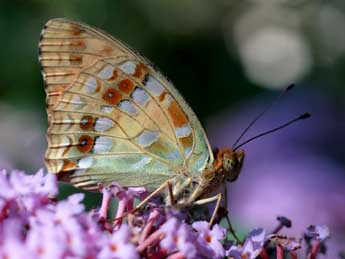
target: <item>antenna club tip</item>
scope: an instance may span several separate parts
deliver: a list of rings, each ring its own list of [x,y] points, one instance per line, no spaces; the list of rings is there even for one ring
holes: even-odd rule
[[[291,89],[295,87],[295,83],[293,83],[289,85],[285,90],[285,92],[287,92],[291,90]]]
[[[299,116],[299,119],[306,119],[311,117],[311,114],[307,112]]]

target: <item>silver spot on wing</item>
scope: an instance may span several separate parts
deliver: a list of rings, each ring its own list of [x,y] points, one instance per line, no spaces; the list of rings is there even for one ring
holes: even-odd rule
[[[160,134],[158,132],[148,131],[150,130],[145,130],[140,133],[140,134],[136,139],[136,143],[144,147],[150,146],[151,145],[159,139]]]
[[[115,69],[114,67],[110,65],[106,65],[98,74],[98,78],[99,77],[102,79],[108,79],[112,77],[113,75],[114,69]]]
[[[106,153],[110,151],[112,147],[113,144],[112,139],[111,137],[103,136],[98,136],[100,137],[96,137],[95,143],[93,148],[93,152],[98,154],[102,153]]]

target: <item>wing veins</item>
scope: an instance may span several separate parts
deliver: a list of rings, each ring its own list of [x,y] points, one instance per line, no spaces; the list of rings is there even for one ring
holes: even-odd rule
[[[51,50],[45,50],[42,52],[47,53],[64,53],[71,54],[69,53],[75,54],[79,54],[95,56],[101,58],[105,56],[103,55],[101,55],[90,52],[80,51],[70,50],[72,51],[62,50],[64,51],[54,50],[55,51]],[[68,60],[67,57],[65,60]],[[61,60],[61,59],[60,57],[59,60]],[[63,60],[65,59],[62,59]]]
[[[139,105],[135,102],[131,96],[125,93],[123,95],[132,101],[130,102],[133,103],[140,111],[144,113],[149,120],[154,123],[159,132],[163,134],[173,142],[176,142],[171,137],[161,130],[159,126],[157,121],[155,120],[150,116],[146,113],[145,109],[144,109]],[[108,87],[113,87],[109,83],[102,79],[97,76],[96,76],[99,80],[103,81]],[[128,75],[120,71],[121,75],[127,76]],[[83,73],[93,76],[91,74],[84,71]],[[80,83],[82,82],[79,82],[77,79],[78,83]]]
[[[161,158],[161,157],[154,155],[153,154],[148,152],[144,149],[138,145],[133,141],[131,143],[141,151],[145,154],[149,155],[150,156],[157,159],[157,160],[164,161],[164,163],[171,164],[170,162],[166,160]],[[89,113],[84,112],[74,111],[61,110],[61,109],[59,110],[53,110],[56,111],[66,112],[73,113],[85,114],[94,115],[100,115],[96,113],[87,112]],[[105,116],[106,117],[110,119],[115,122],[122,131],[126,137],[130,140],[132,140],[125,131],[120,124],[113,120],[111,117]],[[143,127],[142,127],[143,129],[145,128]]]
[[[73,65],[65,66],[63,65],[59,66],[53,65],[55,66],[47,65],[43,65],[40,67],[45,68],[77,68],[81,69],[84,67],[82,66]],[[54,59],[44,59],[44,61],[51,60],[56,60]]]
[[[78,95],[78,96],[82,96],[86,98],[89,98],[101,105],[106,105],[111,107],[115,109],[124,115],[130,118],[135,121],[142,126],[143,129],[145,129],[144,125],[138,120],[136,118],[125,112],[124,112],[116,106],[110,105],[94,97],[84,94],[76,92],[69,90],[66,91],[66,92]],[[115,123],[119,126],[118,122],[113,119],[107,115],[102,113],[94,113],[88,112],[89,114],[94,115],[98,115],[106,117],[110,119]],[[69,100],[64,99],[60,99],[59,102],[75,104],[81,104],[77,102],[72,102]],[[72,111],[64,110],[54,110],[56,111],[60,111],[69,112],[74,113],[72,112],[79,113],[83,113],[88,114],[85,112]]]
[[[167,165],[176,171],[178,171],[176,166],[173,165],[167,161],[159,157],[145,151],[143,152],[129,152],[117,153],[113,153],[91,154],[87,155],[83,154],[72,156],[67,157],[70,159],[76,159],[86,157],[101,157],[110,156],[129,155],[135,155],[139,154],[146,155],[163,163]],[[49,160],[60,160],[64,158],[62,157],[58,157],[60,158],[46,158]]]
[[[182,151],[182,147],[174,129],[175,129],[166,110],[164,110],[156,98],[142,86],[142,88],[154,101],[163,112],[163,115],[168,122],[169,127],[172,131],[175,141],[178,145],[180,153],[184,159],[184,164],[193,155],[198,144],[195,137],[200,134],[198,130],[201,126],[200,130],[204,133],[199,121],[191,115],[191,119],[188,112],[190,107],[182,105],[176,100],[179,98],[179,94],[173,85],[166,85],[167,79],[157,70],[152,68],[151,62],[150,62],[133,50],[112,36],[102,31],[81,23],[70,21],[66,19],[54,19],[52,23],[46,27],[42,34],[42,39],[54,39],[63,41],[67,40],[88,39],[93,39],[99,41],[105,41],[116,50],[121,50],[128,54],[128,58],[135,59],[135,62],[140,61],[149,66],[150,72],[157,75],[156,79],[160,82],[163,87],[170,95],[172,99],[176,102],[187,117],[187,118],[193,122],[191,126],[193,135],[193,140],[192,153],[191,151],[187,157]],[[80,74],[94,65],[100,59],[96,59],[93,64],[82,69],[77,73],[77,77],[71,82],[66,84],[73,86],[75,80],[76,82]],[[82,33],[84,37],[72,36],[74,37],[67,37],[63,31],[67,31]],[[74,30],[67,30],[62,26],[74,25],[81,26]],[[142,124],[130,115],[118,109],[118,111],[139,123],[142,127]],[[88,186],[87,184],[91,185],[95,181],[89,181],[84,183],[84,186]],[[206,137],[205,142],[209,152],[210,151],[210,147]],[[126,136],[128,136],[121,126],[115,122]],[[158,123],[147,116],[155,125]],[[127,74],[128,78],[133,79],[133,77]],[[193,127],[195,120],[196,120],[196,128]],[[116,55],[113,57],[108,58],[116,58],[120,55]],[[137,84],[139,82],[134,77],[134,80]],[[173,164],[167,163],[170,168]],[[54,31],[58,37],[54,37]],[[138,85],[143,86],[141,81]],[[49,37],[46,35],[52,35],[53,37]],[[61,83],[56,83],[56,85],[61,85]],[[147,154],[145,150],[143,150],[144,154]],[[60,36],[58,30],[61,30]],[[41,46],[45,46],[43,42]],[[209,157],[213,157],[211,153]],[[48,34],[44,35],[45,31]],[[66,89],[70,88],[68,85]],[[117,107],[111,106],[116,109]],[[81,95],[78,92],[77,95]],[[87,98],[91,98],[89,95]],[[168,139],[171,139],[170,135]]]
[[[74,39],[78,40],[79,39],[96,39],[97,41],[97,38],[88,36],[80,37],[79,35],[78,37],[76,36],[73,37],[69,36],[64,37],[58,36],[54,37],[56,36],[49,36],[45,35],[43,39],[48,39],[59,40],[64,39],[64,40],[66,39],[70,40]]]
[[[128,117],[132,119],[142,126],[143,129],[146,129],[142,123],[134,117],[118,108],[118,107],[114,105],[110,105],[104,102],[99,100],[99,99],[92,96],[77,92],[69,90],[66,90],[66,92],[74,94],[88,98],[93,100],[101,105],[105,105],[113,107],[115,109]],[[160,132],[163,134],[169,139],[173,142],[175,141],[168,135],[164,132],[160,130],[159,125],[155,123],[155,126],[156,124],[158,130],[155,130]],[[64,103],[79,104],[78,102],[74,103],[69,100],[64,99],[60,99],[59,101]],[[131,102],[132,103],[138,107],[136,103],[127,95],[130,98]],[[73,83],[77,83],[82,84],[80,81],[77,80]],[[152,121],[150,117],[145,112],[144,114]],[[106,117],[110,119],[116,123],[111,117],[107,116]],[[102,116],[104,114],[98,114]],[[74,112],[76,111],[72,111],[70,112]],[[55,110],[58,111],[60,110]]]
[[[95,132],[89,131],[91,132],[87,132],[88,135],[103,136],[110,137],[115,139],[128,140],[132,140],[129,138],[120,137],[108,134],[106,134],[99,132]],[[84,132],[83,131],[77,132],[79,131],[64,133],[66,132],[60,132],[62,133],[52,131],[48,131],[49,134],[54,135],[71,135],[75,134],[80,135],[87,134]]]
[[[175,141],[173,142],[177,143],[177,144],[179,148],[179,152],[182,158],[183,157],[185,161],[186,159],[186,157],[181,146],[180,142],[179,142],[175,133],[175,130],[167,114],[153,95],[144,87],[142,87],[142,88],[161,109],[166,119],[167,120],[174,137]],[[134,77],[130,75],[127,75],[128,77],[136,83],[141,86],[143,84],[139,80]],[[104,62],[109,64],[112,65],[113,65],[105,60],[104,61]],[[165,90],[167,90],[164,86],[162,83],[162,85]],[[168,92],[170,93],[170,91],[167,91]],[[172,95],[171,96],[175,99]]]

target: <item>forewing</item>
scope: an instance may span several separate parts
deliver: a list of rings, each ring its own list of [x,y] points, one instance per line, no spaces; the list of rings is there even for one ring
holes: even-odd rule
[[[144,59],[112,37],[89,26],[62,19],[53,19],[46,24],[40,43],[40,60],[47,91],[47,107],[49,127],[47,135],[48,147],[46,154],[47,167],[50,172],[58,173],[76,186],[91,189],[97,188],[97,184],[116,181],[125,186],[146,186],[153,189],[165,180],[173,177],[177,174],[199,172],[213,159],[208,143],[201,125],[192,111],[170,82],[169,82]]]

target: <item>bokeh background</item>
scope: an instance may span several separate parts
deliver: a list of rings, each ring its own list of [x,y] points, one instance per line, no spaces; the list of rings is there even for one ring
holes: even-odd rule
[[[336,258],[339,251],[345,249],[345,63],[345,2],[341,0],[208,0],[200,1],[150,0],[46,1],[42,0],[4,1],[0,2],[0,119],[0,167],[21,169],[33,172],[44,166],[43,157],[46,145],[45,136],[46,124],[45,95],[37,57],[37,47],[41,29],[48,19],[62,17],[78,20],[103,29],[141,52],[160,68],[167,77],[171,79],[201,120],[213,146],[231,146],[251,120],[261,111],[289,84],[294,83],[298,86],[280,101],[249,131],[247,138],[288,120],[306,111],[312,113],[312,118],[244,146],[246,157],[245,165],[238,181],[229,186],[229,208],[235,227],[244,232],[254,227],[262,226],[269,230],[274,227],[277,214],[292,218],[294,228],[284,232],[293,235],[298,235],[310,224],[328,224],[332,234],[327,255],[322,258]],[[99,196],[92,194],[89,206],[98,206]],[[71,192],[70,188],[62,186],[63,193]]]

